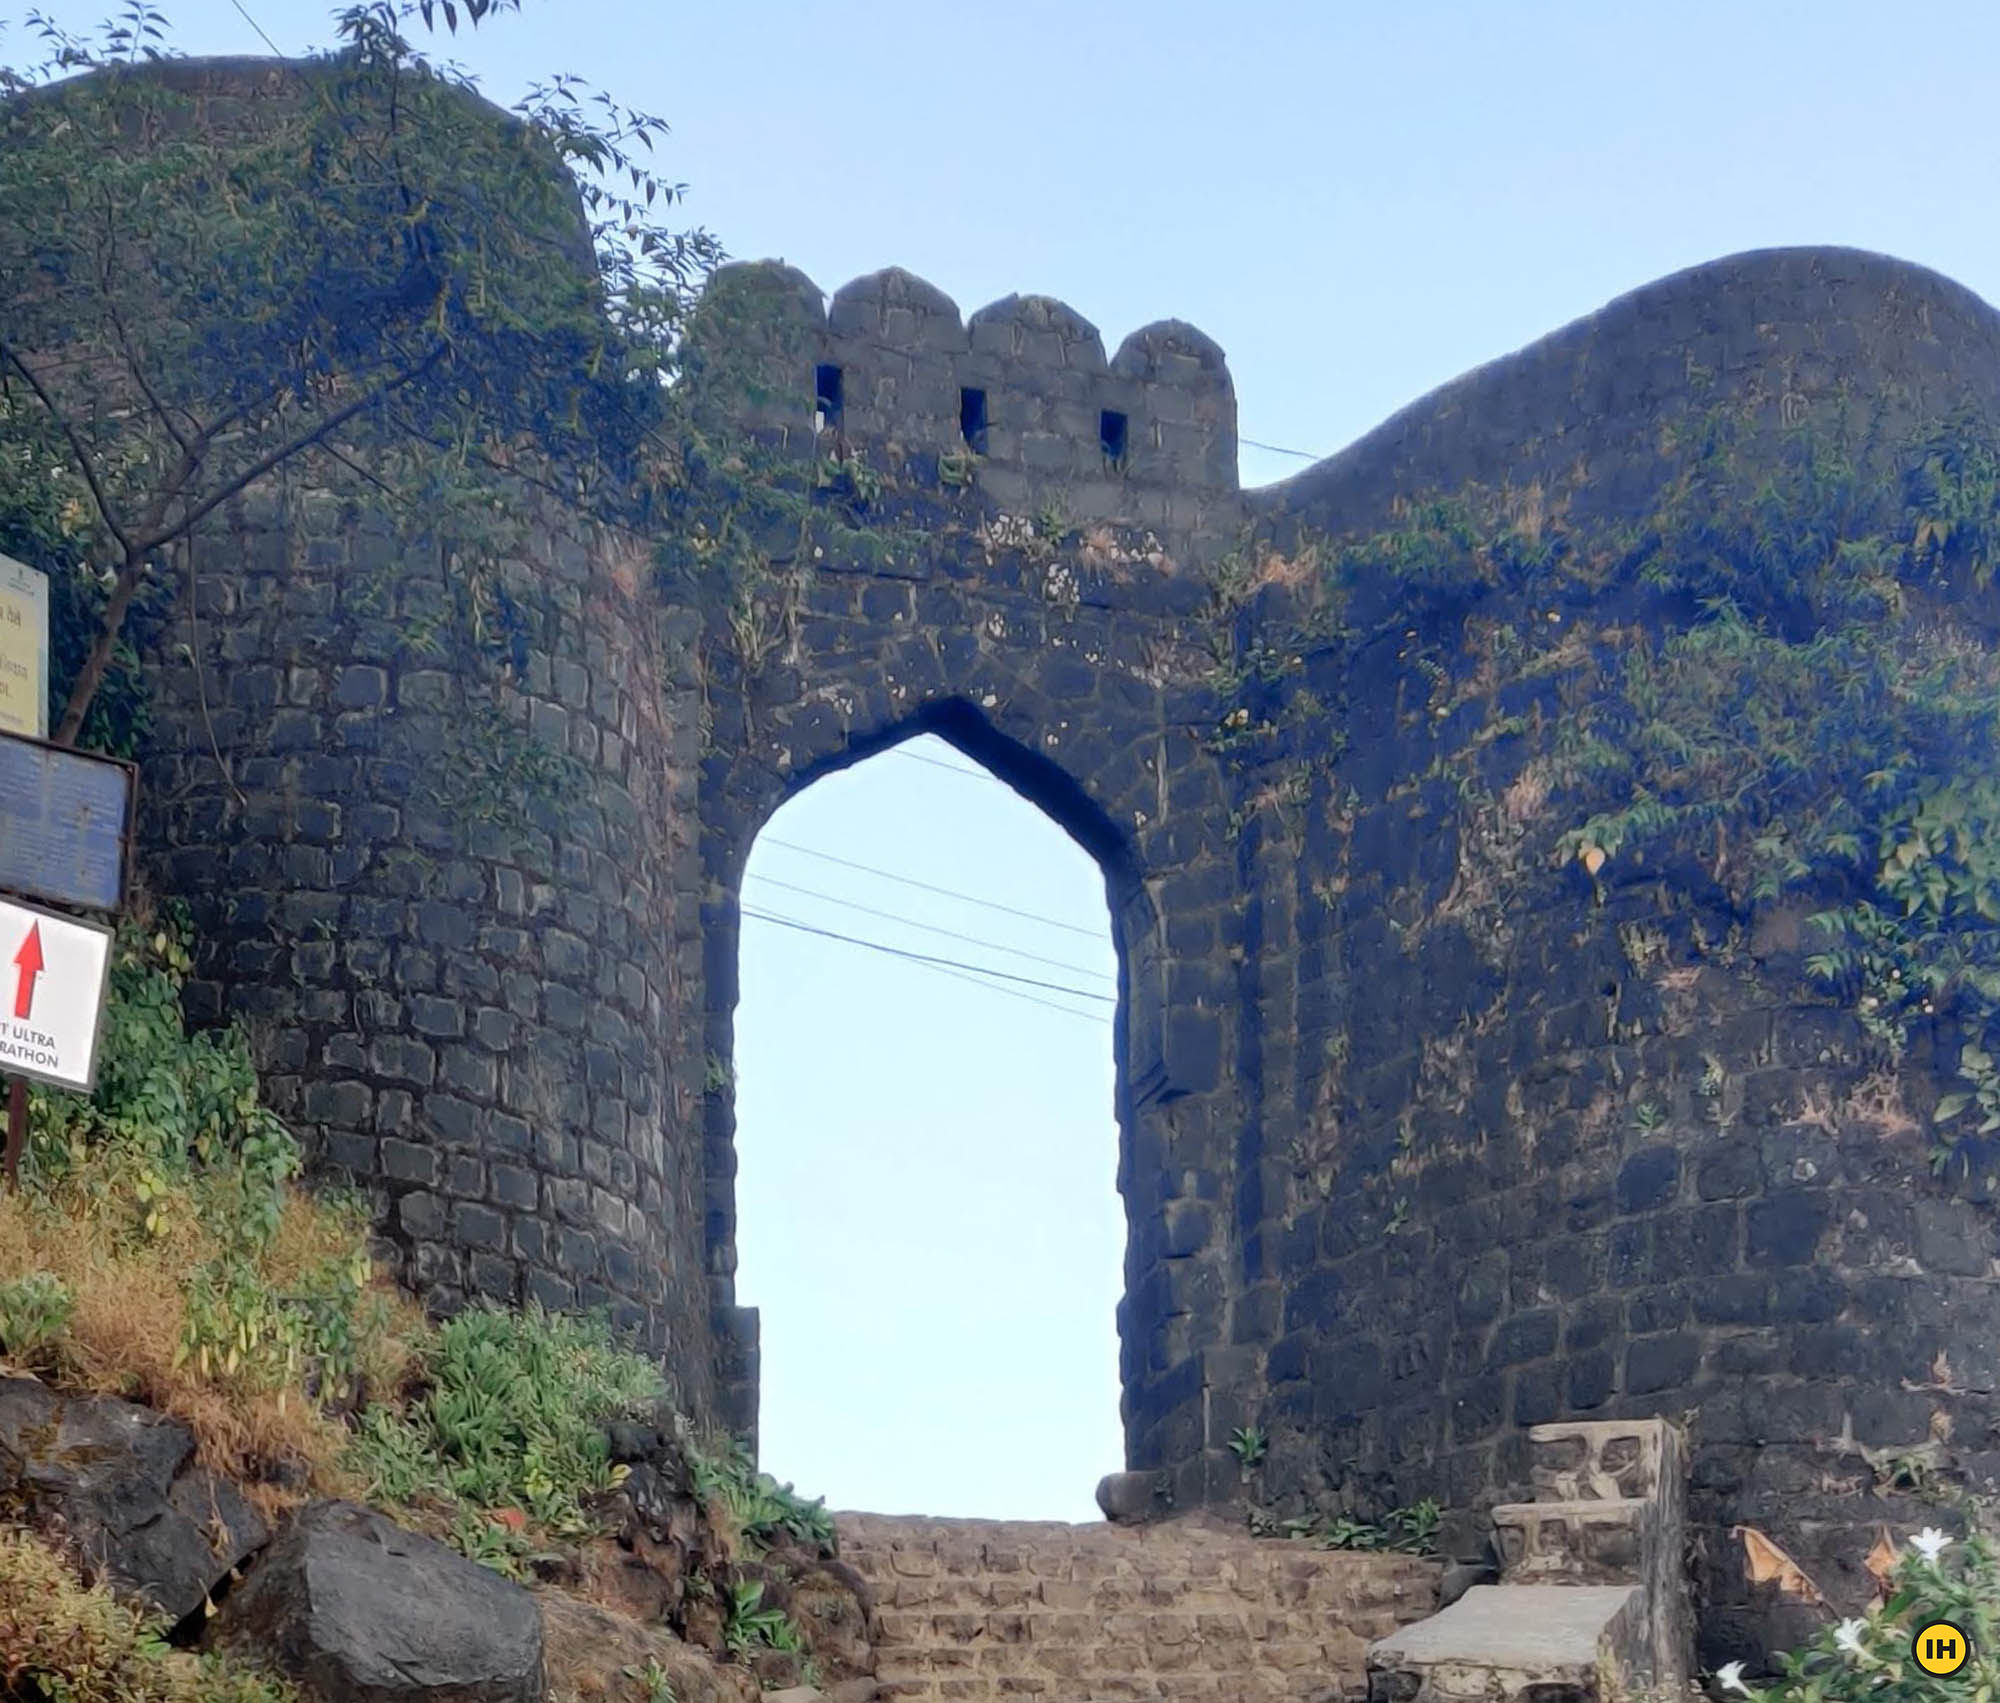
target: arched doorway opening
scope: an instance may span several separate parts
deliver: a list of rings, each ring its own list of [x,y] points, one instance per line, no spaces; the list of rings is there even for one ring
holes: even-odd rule
[[[760,1457],[765,1468],[838,1505],[891,1513],[1086,1520],[1096,1478],[1124,1465],[1116,1310],[1124,1289],[1125,1217],[1119,1194],[1114,1044],[1118,967],[1103,872],[1055,821],[951,743],[925,733],[815,781],[777,810],[753,843],[740,892],[739,996],[734,1018],[737,1298],[761,1313]]]

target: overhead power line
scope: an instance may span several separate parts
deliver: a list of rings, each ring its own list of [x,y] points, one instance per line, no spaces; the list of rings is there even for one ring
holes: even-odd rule
[[[1048,957],[932,924],[925,923],[854,901],[759,874],[753,874],[749,880],[894,922],[899,925],[948,938],[1104,981],[1115,981],[1115,977],[1103,971]]]
[[[1096,940],[1102,940],[1104,931],[1091,929],[926,882],[786,841],[766,833],[760,837],[758,843],[771,845],[840,866],[870,874],[900,884]]]
[[[899,747],[894,747],[887,754],[968,778],[1005,788],[1006,784],[989,772],[979,768],[968,768]]]
[[[964,973],[941,965],[916,964],[911,967],[947,976],[992,993],[1019,1000],[1101,1027],[1109,1025],[1111,1019],[1099,1013],[1078,1010],[1047,998],[1015,988],[1000,986],[981,979],[977,975]]]
[[[1115,996],[1100,993],[928,954],[919,953],[822,928],[791,918],[746,906],[742,910],[743,915],[821,937],[861,947],[915,963],[939,966],[1107,1005],[1116,1005]]]
[[[1325,458],[1310,452],[1306,452],[1274,445],[1238,435],[1240,444],[1274,453],[1312,460],[1319,460]]]
[[[241,0],[231,0],[231,4],[276,56],[284,57],[282,51],[245,8]]]

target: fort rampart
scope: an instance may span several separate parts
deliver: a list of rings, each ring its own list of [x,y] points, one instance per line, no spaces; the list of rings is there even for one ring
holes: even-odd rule
[[[663,586],[641,549],[551,542],[513,562],[506,582],[523,621],[518,717],[586,769],[576,801],[523,836],[431,813],[416,785],[464,691],[406,636],[447,594],[446,556],[397,554],[370,517],[299,492],[238,507],[196,550],[196,589],[152,667],[159,728],[145,765],[145,852],[160,885],[192,903],[205,944],[196,1014],[253,1021],[271,1095],[326,1167],[361,1181],[409,1281],[444,1306],[471,1296],[606,1306],[658,1348],[698,1410],[755,1426],[755,1319],[735,1304],[731,1053],[739,882],[755,833],[802,786],[919,731],[939,732],[1059,821],[1101,864],[1122,968],[1116,1043],[1128,1280],[1120,1320],[1128,1466],[1160,1471],[1178,1507],[1258,1495],[1290,1507],[1343,1489],[1478,1508],[1522,1490],[1526,1425],[1557,1418],[1696,1413],[1692,1520],[1709,1535],[1710,1638],[1738,1655],[1749,1595],[1722,1532],[1754,1519],[1835,1583],[1853,1583],[1852,1496],[1877,1453],[1955,1434],[1982,1474],[2000,1374],[1991,1142],[1941,1180],[1919,1135],[1942,1081],[1927,1046],[1884,1073],[1851,1013],[1806,984],[1799,909],[1740,910],[1684,870],[1636,863],[1593,876],[1547,853],[1574,818],[1540,759],[1592,684],[1610,625],[1675,618],[1612,572],[1595,602],[1412,601],[1388,572],[1358,587],[1339,633],[1299,640],[1301,587],[1278,566],[1226,599],[1216,578],[1243,534],[1365,533],[1417,495],[1500,489],[1581,521],[1641,510],[1682,465],[1670,427],[1722,401],[1768,437],[1840,405],[1911,419],[2000,408],[2000,315],[1922,268],[1844,250],[1742,255],[1663,280],[1422,400],[1350,449],[1279,487],[1238,491],[1232,381],[1213,341],[1174,322],[1133,332],[1107,360],[1097,329],[1060,301],[1014,296],[967,316],[921,279],[890,269],[832,293],[779,266],[728,268],[711,289],[776,303],[730,346],[755,382],[716,405],[766,440],[876,467],[930,528],[920,550],[802,564],[781,640],[746,659],[723,610]],[[1231,741],[1225,661],[1299,649],[1266,742]],[[1528,672],[1488,668],[1495,634],[1570,634]],[[1253,1485],[1227,1445],[1251,1425],[1272,1439]]]

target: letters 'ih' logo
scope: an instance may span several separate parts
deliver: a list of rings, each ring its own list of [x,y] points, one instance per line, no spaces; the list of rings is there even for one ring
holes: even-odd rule
[[[1970,1661],[1972,1653],[1971,1641],[1962,1629],[1945,1621],[1934,1621],[1920,1628],[1913,1639],[1912,1656],[1924,1673],[1939,1677],[1948,1677],[1957,1673]]]

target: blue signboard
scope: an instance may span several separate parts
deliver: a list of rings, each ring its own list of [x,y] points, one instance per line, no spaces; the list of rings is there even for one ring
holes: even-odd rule
[[[133,821],[134,773],[132,765],[18,736],[0,735],[0,891],[109,911],[122,903],[127,845]]]

